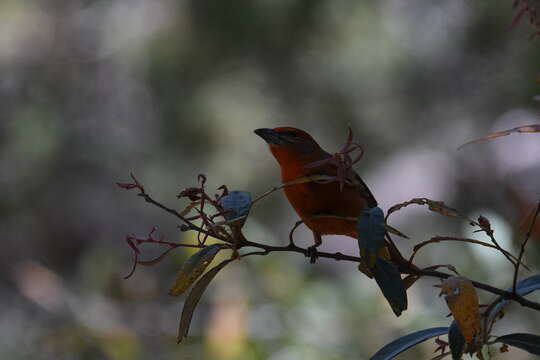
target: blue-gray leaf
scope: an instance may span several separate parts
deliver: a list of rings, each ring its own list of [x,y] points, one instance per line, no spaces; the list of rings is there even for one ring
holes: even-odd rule
[[[400,316],[402,312],[407,309],[407,305],[408,303],[406,290],[404,284],[397,266],[390,262],[380,258],[377,258],[373,274],[378,285],[391,306],[396,316]]]
[[[540,336],[532,334],[524,333],[516,333],[498,337],[495,341],[516,347],[524,350],[536,355],[540,355]]]
[[[252,199],[250,193],[246,191],[230,191],[229,193],[221,198],[219,202],[226,212],[224,217],[229,221],[248,215],[250,208]]]
[[[382,348],[374,355],[369,360],[387,360],[391,359],[413,346],[424,341],[434,337],[442,335],[447,333],[449,329],[448,327],[438,327],[426,329],[409,334],[399,338],[386,345]]]
[[[379,207],[363,209],[358,218],[357,225],[357,232],[361,241],[359,242],[361,249],[365,250],[367,256],[376,256],[384,245],[385,228],[384,213]]]
[[[530,277],[518,282],[516,285],[516,293],[521,296],[526,295],[536,290],[540,289],[540,274]],[[490,323],[496,315],[511,301],[506,299],[500,301],[491,311],[489,315]],[[512,288],[511,287],[506,290],[511,292]]]
[[[465,344],[465,340],[461,331],[459,327],[455,321],[452,321],[451,325],[448,332],[448,337],[449,345],[453,360],[457,360],[461,359],[463,352]]]

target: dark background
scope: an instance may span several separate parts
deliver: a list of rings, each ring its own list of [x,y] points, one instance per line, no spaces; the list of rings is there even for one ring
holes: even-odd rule
[[[133,259],[123,237],[130,232],[144,237],[154,225],[170,241],[191,241],[194,234],[179,234],[174,218],[113,185],[117,181],[127,181],[132,170],[155,198],[180,210],[184,205],[174,198],[182,188],[195,185],[197,174],[206,173],[210,191],[222,184],[258,194],[279,183],[278,166],[253,128],[292,125],[308,130],[328,151],[338,151],[350,126],[367,153],[356,167],[384,208],[417,196],[442,200],[471,217],[489,217],[499,242],[515,254],[524,235],[524,220],[540,195],[540,134],[515,135],[457,150],[459,144],[495,131],[538,122],[540,49],[526,18],[511,31],[512,1],[420,0],[340,1],[297,0],[177,1],[170,0],[60,1],[2,0],[0,6],[0,294],[0,359],[336,359],[367,358],[392,338],[427,327],[449,325],[446,306],[430,279],[419,281],[409,292],[410,309],[396,319],[374,283],[357,271],[354,264],[321,259],[314,267],[297,254],[275,254],[234,263],[217,276],[196,312],[190,338],[179,346],[175,340],[182,300],[166,295],[188,251],[178,250],[154,268],[140,267],[132,278],[123,281]],[[453,263],[463,275],[502,287],[511,285],[512,268],[500,253],[455,242],[427,247],[417,258],[420,265]],[[417,205],[392,216],[390,222],[413,238],[398,244],[407,254],[415,243],[439,234],[487,239],[459,220],[438,216]],[[258,203],[244,229],[250,240],[282,245],[297,218],[281,193]],[[540,315],[514,305],[494,333],[540,332]],[[329,236],[323,248],[356,254],[353,239]],[[532,237],[526,259],[535,274],[540,262],[539,232]],[[403,359],[429,358],[435,346],[432,341],[403,355]],[[303,229],[297,233],[298,242],[309,245],[310,234]],[[527,359],[527,354],[515,349],[504,358]],[[479,292],[483,303],[493,298],[490,294]],[[150,258],[157,250],[149,246],[144,255]]]

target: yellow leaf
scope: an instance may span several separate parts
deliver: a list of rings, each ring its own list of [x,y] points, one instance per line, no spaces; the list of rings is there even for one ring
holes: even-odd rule
[[[194,254],[185,262],[177,276],[174,285],[169,292],[169,295],[174,296],[179,296],[189,288],[202,274],[207,267],[212,261],[216,255],[222,248],[222,244],[212,244],[214,245],[206,246]]]
[[[475,289],[471,281],[464,277],[460,276],[454,276],[448,278],[439,285],[436,286],[441,288],[440,295],[444,295],[447,304],[453,316],[467,343],[471,343],[481,331],[481,326],[478,297]]]

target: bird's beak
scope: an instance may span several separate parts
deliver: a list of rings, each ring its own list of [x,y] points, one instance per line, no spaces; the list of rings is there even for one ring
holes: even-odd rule
[[[270,145],[279,145],[284,143],[284,139],[280,136],[280,134],[272,129],[266,128],[262,128],[254,130],[254,133],[261,137],[263,139]]]

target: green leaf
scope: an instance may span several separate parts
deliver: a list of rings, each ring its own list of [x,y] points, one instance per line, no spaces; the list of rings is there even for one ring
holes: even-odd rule
[[[391,306],[396,316],[400,316],[402,312],[407,309],[407,295],[404,283],[402,279],[399,271],[396,265],[384,259],[378,258],[373,272],[375,279],[383,294]]]
[[[185,301],[182,312],[179,327],[177,343],[181,343],[183,339],[187,337],[194,311],[204,292],[211,281],[217,274],[218,272],[234,259],[229,259],[222,262],[218,265],[207,272],[195,285],[189,294]]]
[[[169,295],[174,296],[178,296],[185,292],[201,275],[219,251],[223,248],[223,244],[213,244],[203,248],[191,256],[183,265],[176,278],[175,283],[169,292]]]
[[[384,246],[385,227],[384,212],[378,207],[363,209],[358,218],[357,225],[357,232],[359,236],[359,245],[362,257],[365,259],[369,267],[372,268],[379,252]]]
[[[387,360],[391,359],[413,346],[424,341],[434,337],[442,335],[447,333],[449,328],[447,327],[438,327],[426,329],[409,334],[399,338],[386,345],[382,348],[374,355],[369,360]]]
[[[227,195],[223,196],[219,201],[220,204],[226,212],[224,215],[228,221],[232,221],[239,218],[247,216],[249,212],[251,205],[252,200],[250,192],[245,191],[230,191]]]
[[[526,295],[536,290],[540,289],[540,274],[530,277],[518,282],[516,285],[516,293],[521,296]],[[499,302],[491,311],[489,316],[490,323],[496,315],[512,300],[504,299]],[[512,291],[512,286],[506,290],[510,292]]]
[[[461,359],[463,352],[465,344],[465,340],[463,335],[459,327],[456,322],[457,321],[452,321],[450,328],[449,326],[448,337],[449,345],[453,360],[457,360]]]
[[[540,336],[532,334],[524,333],[516,333],[498,337],[495,341],[519,348],[528,352],[536,355],[540,355]]]

